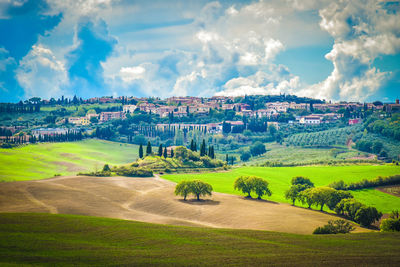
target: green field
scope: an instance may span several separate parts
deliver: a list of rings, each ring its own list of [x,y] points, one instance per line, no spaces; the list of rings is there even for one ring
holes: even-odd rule
[[[106,163],[113,164],[122,164],[134,161],[138,156],[138,146],[129,144],[123,144],[93,139],[88,139],[83,141],[58,143],[45,143],[23,146],[11,149],[0,149],[0,181],[17,181],[48,178],[52,177],[56,174],[67,175],[75,174],[80,171],[85,171],[99,169]]]
[[[355,182],[364,179],[370,179],[379,176],[387,176],[400,174],[400,167],[393,165],[352,165],[350,166],[313,166],[291,167],[246,167],[236,168],[228,172],[193,174],[180,174],[164,175],[163,178],[176,182],[187,179],[198,179],[210,183],[216,192],[235,194],[242,194],[232,188],[234,181],[238,176],[245,175],[253,175],[261,177],[268,181],[273,195],[267,199],[278,202],[290,202],[284,198],[284,193],[290,186],[291,179],[296,176],[303,176],[308,177],[314,182],[315,186],[326,186],[334,181],[343,180],[346,182]],[[364,204],[374,206],[382,212],[387,213],[393,210],[400,208],[400,198],[372,189],[366,189],[364,190],[352,191],[353,195]]]
[[[66,215],[34,214],[0,214],[0,266],[11,266],[28,264],[53,266],[74,265],[108,266],[127,265],[170,265],[179,266],[196,265],[219,266],[224,265],[247,266],[273,265],[288,266],[344,265],[348,266],[385,265],[399,265],[399,260],[400,233],[377,233],[315,236],[259,231],[170,226],[102,218]]]

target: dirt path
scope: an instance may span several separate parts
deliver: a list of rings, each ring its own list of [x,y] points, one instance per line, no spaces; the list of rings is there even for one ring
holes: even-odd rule
[[[93,177],[59,177],[50,179],[35,181],[0,183],[0,212],[35,212],[73,214],[127,219],[154,223],[180,225],[227,228],[265,230],[306,234],[310,234],[318,226],[325,225],[328,221],[337,217],[324,213],[273,202],[243,199],[244,197],[218,193],[213,193],[212,197],[200,202],[190,200],[186,202],[173,194],[175,183],[159,178]],[[368,231],[358,227],[356,231]]]

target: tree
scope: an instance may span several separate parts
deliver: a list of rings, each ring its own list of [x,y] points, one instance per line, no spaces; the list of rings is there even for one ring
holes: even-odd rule
[[[190,192],[194,194],[196,196],[197,200],[200,200],[200,196],[212,195],[212,191],[213,189],[211,185],[207,183],[203,182],[199,180],[194,180],[190,182]]]
[[[112,171],[111,170],[108,164],[106,164],[103,166],[103,170],[101,171],[106,172]]]
[[[185,201],[187,196],[191,191],[190,182],[188,181],[182,181],[178,183],[175,188],[175,195],[178,195],[183,196]]]
[[[242,152],[240,156],[241,161],[248,161],[250,159],[251,155],[249,151],[246,150]]]
[[[174,156],[174,151],[171,147],[170,157],[173,158]]]
[[[374,207],[369,207],[363,206],[359,208],[355,215],[355,221],[358,223],[362,226],[368,227],[369,226],[376,221],[377,221],[381,218],[383,214],[380,212]]]
[[[363,205],[363,204],[359,202],[352,198],[345,198],[347,199],[343,199],[336,205],[335,209],[334,209],[337,214],[347,215],[351,220],[354,220],[357,212]]]
[[[226,155],[226,162],[228,165],[229,162],[229,158],[227,153]]]
[[[205,140],[203,139],[200,149],[200,155],[201,157],[206,155],[206,147]]]
[[[330,210],[334,210],[336,206],[342,199],[346,199],[353,198],[353,195],[349,192],[348,191],[336,190],[331,194],[330,198],[326,204]]]
[[[152,153],[152,147],[150,142],[149,140],[147,145],[146,152],[146,156],[153,154]]]
[[[292,202],[293,207],[295,205],[295,201],[300,198],[300,193],[308,188],[310,188],[305,185],[301,184],[293,184],[285,193],[285,197],[286,199],[290,199]]]
[[[163,153],[163,148],[161,143],[159,146],[158,152],[158,156],[161,157]]]
[[[234,183],[234,189],[237,190],[241,191],[245,194],[247,194],[246,198],[251,198],[251,193],[253,189],[252,176],[241,176],[237,178]]]
[[[348,233],[351,231],[355,230],[355,228],[348,222],[344,220],[340,219],[339,220],[331,221],[333,220],[328,221],[328,224],[323,226],[324,227],[319,227],[314,230],[313,234],[336,234],[341,233],[343,234]]]
[[[194,145],[194,141],[192,138],[190,146],[190,150],[195,151]]]
[[[258,196],[258,199],[260,199],[265,195],[271,196],[272,192],[269,190],[268,185],[269,185],[267,181],[261,178],[257,177],[253,177],[252,179],[253,189]]]
[[[226,134],[230,133],[232,128],[230,123],[226,123],[224,120],[222,127],[222,130],[224,134]]]
[[[332,195],[336,190],[332,188],[328,187],[319,187],[315,188],[312,188],[311,193],[311,194],[314,199],[316,204],[321,206],[321,209],[319,210],[323,211],[323,207],[330,199]]]
[[[163,154],[164,158],[167,158],[168,154],[167,149],[167,147],[164,148],[164,153]]]
[[[292,178],[291,184],[294,185],[304,185],[310,188],[313,187],[314,187],[314,185],[309,178],[305,177],[297,176],[299,177],[296,177]]]
[[[140,144],[139,149],[139,158],[143,158],[143,148],[142,144]]]
[[[389,217],[389,218],[382,220],[382,222],[380,226],[381,231],[386,232],[384,231],[389,232],[400,231],[400,224],[399,211],[397,210],[393,210],[395,211],[392,211]]]
[[[312,206],[315,202],[315,199],[314,199],[312,194],[311,191],[313,188],[309,188],[305,190],[301,192],[300,192],[299,196],[299,200],[304,204],[308,204],[308,208],[311,208],[311,204]]]
[[[253,156],[257,156],[265,153],[266,151],[265,145],[259,141],[255,142],[250,148],[250,152],[252,155]]]

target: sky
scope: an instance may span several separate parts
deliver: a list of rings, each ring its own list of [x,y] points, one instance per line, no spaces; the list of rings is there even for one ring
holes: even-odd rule
[[[335,101],[379,101],[392,102],[400,96],[400,1],[362,0],[341,1],[329,0],[259,0],[251,1],[159,0],[0,0],[0,102],[13,102],[39,96],[44,99],[78,96],[84,98],[100,96],[151,96],[164,98],[171,96],[235,96],[257,94],[291,94]]]

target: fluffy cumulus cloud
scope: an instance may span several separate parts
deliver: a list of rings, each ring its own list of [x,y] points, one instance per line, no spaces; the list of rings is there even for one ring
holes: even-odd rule
[[[52,97],[61,95],[64,93],[62,88],[67,82],[67,72],[63,63],[55,57],[53,53],[50,49],[40,46],[34,45],[28,55],[23,58],[17,71],[16,76],[19,83],[25,90],[25,97],[29,98],[39,95],[48,99]]]
[[[326,31],[333,37],[335,41],[331,51],[325,56],[329,60],[333,62],[334,69],[329,77],[322,82],[304,89],[301,93],[305,95],[314,95],[318,97],[330,99],[344,99],[357,101],[364,100],[373,95],[380,89],[382,85],[389,76],[390,72],[383,72],[377,69],[373,66],[374,60],[381,55],[389,55],[398,53],[400,50],[400,17],[397,12],[395,7],[387,6],[385,2],[371,0],[367,1],[347,1],[333,2],[329,5],[321,9],[319,13],[321,17],[320,27]]]
[[[333,1],[301,0],[215,1],[192,1],[176,0],[176,8],[167,10],[171,2],[161,1],[138,2],[119,0],[46,0],[28,1],[0,1],[0,32],[9,38],[0,38],[0,90],[8,94],[4,99],[17,100],[28,96],[57,97],[61,95],[88,97],[103,95],[169,96],[174,95],[192,95],[207,96],[216,95],[272,94],[287,93],[336,100],[364,100],[376,94],[392,74],[388,69],[383,70],[374,63],[384,55],[398,55],[400,48],[400,4],[376,0]],[[324,51],[330,51],[320,60],[333,65],[333,71],[327,77],[321,76],[316,84],[307,84],[302,75],[279,62],[280,56],[290,51],[302,51],[303,47],[325,47]],[[310,73],[319,69],[309,69]]]

